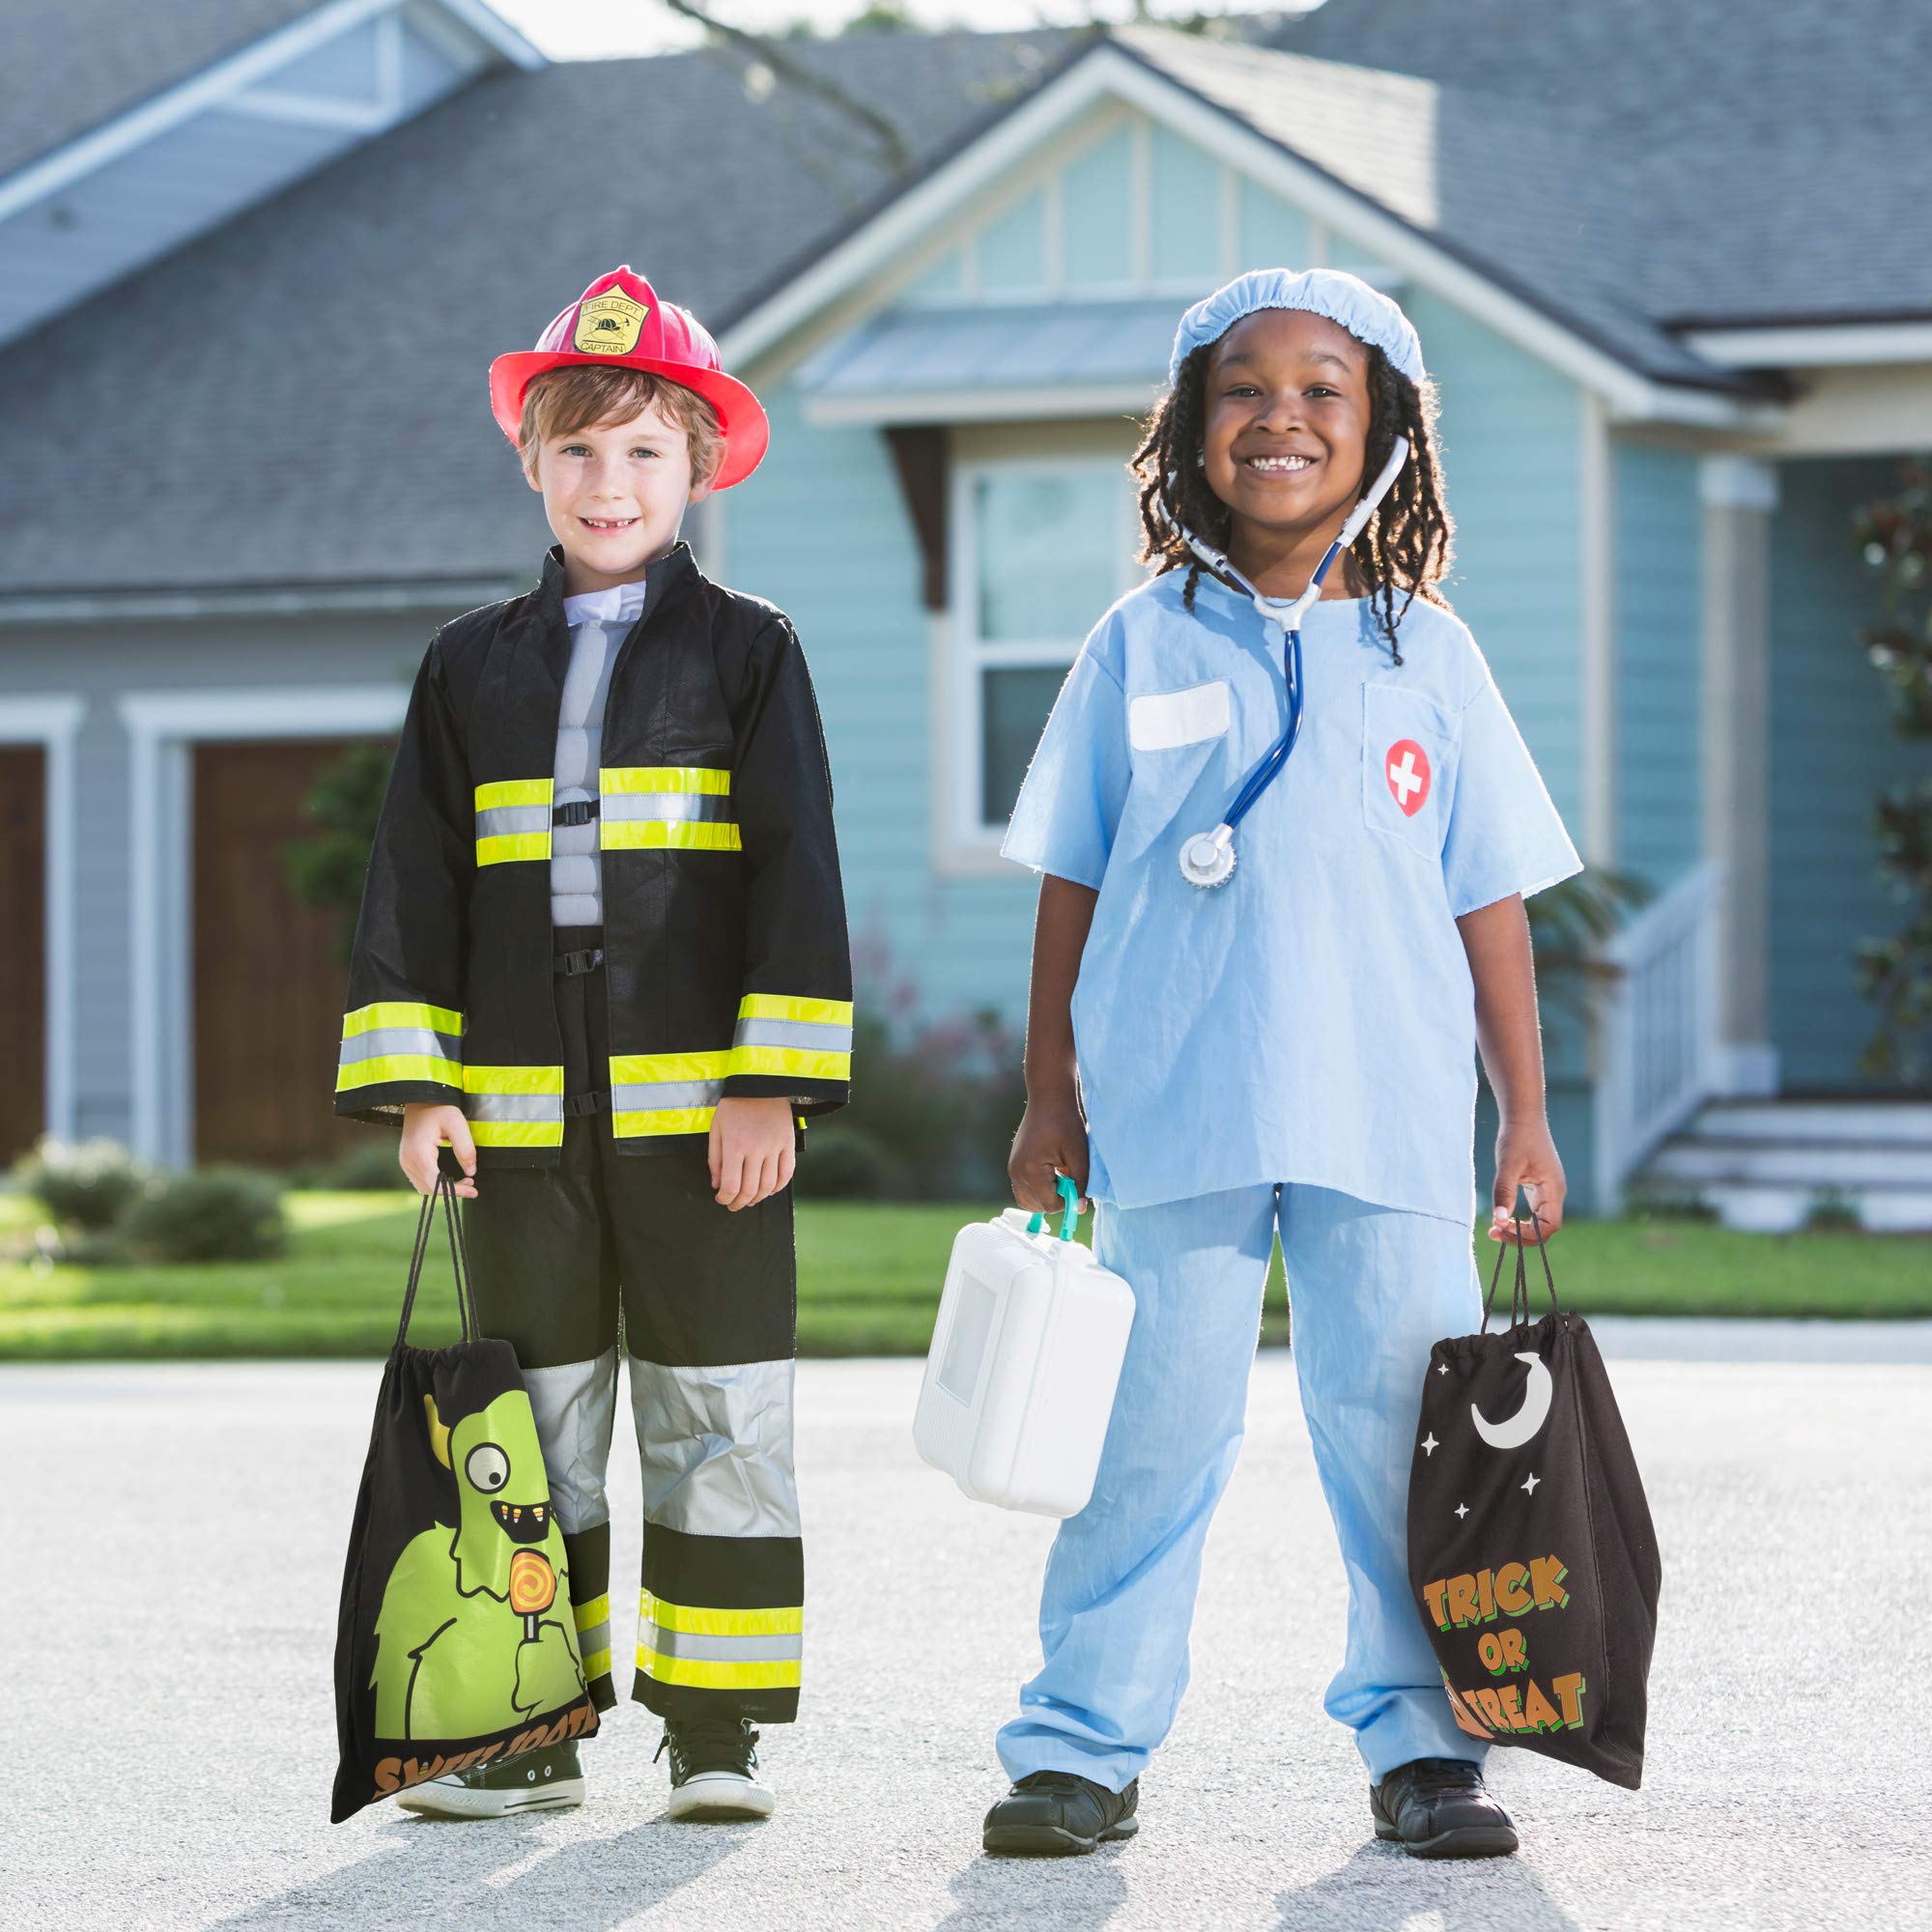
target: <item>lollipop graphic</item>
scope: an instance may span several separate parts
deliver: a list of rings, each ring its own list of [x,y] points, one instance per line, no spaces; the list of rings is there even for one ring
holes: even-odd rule
[[[509,1601],[513,1609],[523,1616],[526,1641],[537,1641],[540,1615],[553,1605],[556,1592],[556,1577],[547,1558],[538,1551],[526,1548],[516,1551],[511,1558],[509,1574]]]

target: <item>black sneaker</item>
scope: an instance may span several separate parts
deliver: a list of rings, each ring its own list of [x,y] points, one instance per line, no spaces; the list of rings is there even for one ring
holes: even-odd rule
[[[1444,1859],[1469,1859],[1504,1856],[1517,1852],[1519,1839],[1509,1816],[1485,1786],[1479,1766],[1464,1760],[1425,1758],[1398,1767],[1370,1791],[1377,1838],[1398,1842],[1415,1857]]]
[[[1137,1833],[1138,1778],[1119,1793],[1078,1775],[1048,1771],[1023,1776],[987,1813],[982,1832],[983,1850],[995,1855],[1066,1855],[1092,1852],[1099,1843],[1129,1838]]]
[[[757,1777],[755,1746],[761,1736],[747,1719],[668,1719],[655,1759],[669,1749],[671,1792],[668,1815],[673,1818],[738,1819],[770,1817],[776,1806],[775,1793]]]
[[[402,1808],[427,1815],[454,1819],[493,1818],[575,1807],[583,1802],[585,1788],[575,1741],[501,1759],[482,1767],[416,1784],[402,1792],[397,1801]]]

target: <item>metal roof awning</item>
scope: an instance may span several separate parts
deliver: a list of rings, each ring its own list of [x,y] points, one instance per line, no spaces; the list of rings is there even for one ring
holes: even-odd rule
[[[807,421],[824,424],[921,424],[1145,413],[1163,384],[1176,329],[1189,297],[1170,296],[1154,298],[907,307],[884,311],[812,355],[796,373]]]

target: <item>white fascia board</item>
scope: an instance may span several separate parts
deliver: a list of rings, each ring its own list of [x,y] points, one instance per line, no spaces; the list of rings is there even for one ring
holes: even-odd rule
[[[236,105],[233,97],[312,50],[374,17],[395,11],[405,0],[328,0],[314,12],[204,70],[0,181],[1,221],[154,139],[209,107]],[[529,71],[548,65],[544,56],[480,0],[432,0],[434,4],[520,67]]]
[[[175,692],[133,692],[115,700],[118,714],[132,735],[153,739],[217,740],[259,736],[297,739],[390,731],[402,724],[410,694],[408,682],[400,678],[392,685],[300,686],[247,688],[213,687]]]
[[[1102,44],[1014,110],[950,162],[911,188],[736,324],[720,343],[726,364],[747,364],[832,301],[891,266],[918,238],[971,205],[987,185],[1102,96],[1122,99],[1303,209],[1316,222],[1346,234],[1396,273],[1436,293],[1522,349],[1603,398],[1615,421],[1663,420],[1699,426],[1775,428],[1782,413],[1711,392],[1649,381],[1447,252],[1408,225],[1244,125],[1238,118],[1110,44]]]
[[[1688,331],[1682,339],[1692,353],[1719,366],[1737,368],[1778,368],[1854,366],[1932,361],[1932,320],[1922,322],[1749,327]]]
[[[807,423],[828,426],[1043,420],[1122,414],[1145,415],[1158,399],[1159,384],[1151,382],[1139,384],[1097,384],[868,394],[846,397],[805,397],[800,408]]]
[[[384,584],[332,588],[155,591],[0,595],[0,630],[10,625],[81,624],[132,620],[185,620],[229,616],[298,616],[346,612],[361,614],[474,608],[517,594],[522,582],[506,578],[465,582]]]

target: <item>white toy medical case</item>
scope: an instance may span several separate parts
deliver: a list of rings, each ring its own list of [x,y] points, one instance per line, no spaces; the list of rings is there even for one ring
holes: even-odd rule
[[[1071,1237],[1074,1215],[1071,1182],[1062,1182],[1068,1208],[1059,1236],[1044,1231],[1043,1219],[1017,1208],[961,1230],[953,1245],[915,1419],[915,1442],[924,1461],[951,1475],[967,1496],[1002,1507],[1062,1518],[1081,1511],[1091,1496],[1135,1308],[1130,1287]]]

